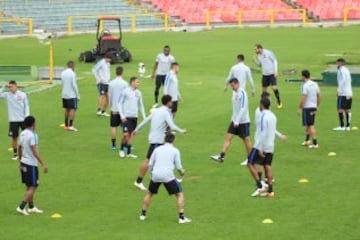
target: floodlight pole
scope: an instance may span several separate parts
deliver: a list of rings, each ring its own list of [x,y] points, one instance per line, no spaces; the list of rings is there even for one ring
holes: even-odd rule
[[[50,39],[49,52],[49,84],[52,84],[53,83],[54,69],[54,59],[53,55],[54,55],[53,47],[53,43],[52,39]]]

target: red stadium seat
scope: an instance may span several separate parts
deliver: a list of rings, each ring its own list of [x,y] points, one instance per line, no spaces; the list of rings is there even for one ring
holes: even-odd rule
[[[360,0],[330,0],[326,1],[320,0],[296,0],[296,3],[300,5],[304,8],[307,8],[310,12],[314,12],[314,14],[319,16],[321,18],[319,19],[328,20],[335,20],[342,19],[343,17],[343,9],[346,7],[360,7]],[[349,13],[349,19],[353,18],[354,14],[355,13]]]
[[[235,12],[232,14],[219,14],[211,16],[211,22],[237,22],[238,20],[237,10],[251,10],[290,9],[292,8],[281,0],[269,0],[265,1],[261,0],[241,0],[243,1],[235,0],[174,0],[170,1],[164,0],[144,0],[142,1],[150,2],[161,10],[167,13],[171,16],[179,17],[189,23],[205,23],[206,10],[215,11],[223,10],[221,11],[231,10]],[[263,12],[259,12],[257,13],[244,13],[243,21],[269,21],[270,17],[269,13]],[[298,14],[280,14],[276,20],[284,21],[295,20],[300,20],[301,16]],[[312,2],[309,0],[302,0],[305,1]]]

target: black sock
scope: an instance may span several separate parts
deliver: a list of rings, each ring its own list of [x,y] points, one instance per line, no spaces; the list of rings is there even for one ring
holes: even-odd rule
[[[310,139],[310,134],[306,134],[306,136],[305,141],[309,141]]]
[[[127,145],[127,154],[131,154],[131,145]]]
[[[268,186],[268,191],[269,193],[273,192],[273,186],[274,185],[270,184]]]
[[[262,172],[258,172],[259,179],[261,180],[262,178]]]
[[[221,158],[224,158],[225,156],[225,152],[221,152],[220,155]]]
[[[69,120],[69,125],[70,127],[73,126],[73,120]]]
[[[116,147],[116,139],[111,139],[112,145],[112,147]]]
[[[24,201],[23,200],[19,206],[19,208],[23,210],[26,206],[27,203]]]
[[[34,202],[32,201],[31,202],[30,201],[28,205],[30,209],[34,208]]]
[[[146,216],[146,210],[142,210],[141,213],[141,215]]]
[[[159,90],[157,88],[154,93],[155,99],[155,103],[158,103]]]
[[[274,93],[277,99],[278,104],[280,105],[281,103],[280,99],[280,95],[278,89],[276,89],[275,88]]]
[[[121,145],[121,150],[124,151],[126,144],[122,142]]]
[[[66,116],[64,122],[66,127],[70,126],[68,124],[68,118]]]
[[[179,213],[179,218],[182,219],[184,219],[184,213],[182,212]]]
[[[97,108],[97,111],[101,111],[101,108]]]
[[[14,156],[17,155],[17,148],[14,148],[13,150]]]
[[[143,179],[142,177],[138,176],[136,181],[137,183],[141,183]]]
[[[262,188],[262,185],[260,180],[256,180],[257,189],[258,188]]]
[[[102,110],[101,113],[105,113],[105,110]]]
[[[313,139],[313,145],[317,145],[317,139]]]
[[[346,112],[346,126],[349,127],[350,126],[351,118],[351,113],[350,112]]]
[[[344,127],[344,118],[343,113],[338,113],[339,115],[340,127]]]

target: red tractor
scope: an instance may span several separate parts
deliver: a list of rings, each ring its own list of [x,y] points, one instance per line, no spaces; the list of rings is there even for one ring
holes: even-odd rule
[[[128,49],[122,46],[122,38],[121,23],[120,18],[116,17],[108,16],[100,17],[97,21],[97,31],[96,35],[97,43],[93,50],[94,51],[87,51],[80,53],[79,61],[86,62],[92,62],[97,61],[103,57],[107,53],[111,53],[112,57],[111,63],[119,63],[130,62],[132,58],[131,54]],[[105,21],[116,22],[119,32],[117,35],[113,35],[110,30],[104,29]]]

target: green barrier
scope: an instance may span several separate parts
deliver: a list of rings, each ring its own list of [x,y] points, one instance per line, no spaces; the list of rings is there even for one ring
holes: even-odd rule
[[[327,69],[322,73],[323,81],[324,85],[333,86],[337,86],[337,68],[334,66]],[[360,67],[358,66],[347,66],[349,69],[351,74],[352,80],[352,86],[360,86]]]
[[[35,80],[37,77],[37,68],[34,66],[27,65],[29,66],[22,65],[24,66],[0,66],[0,80],[3,81],[13,80],[20,81],[24,81]]]

